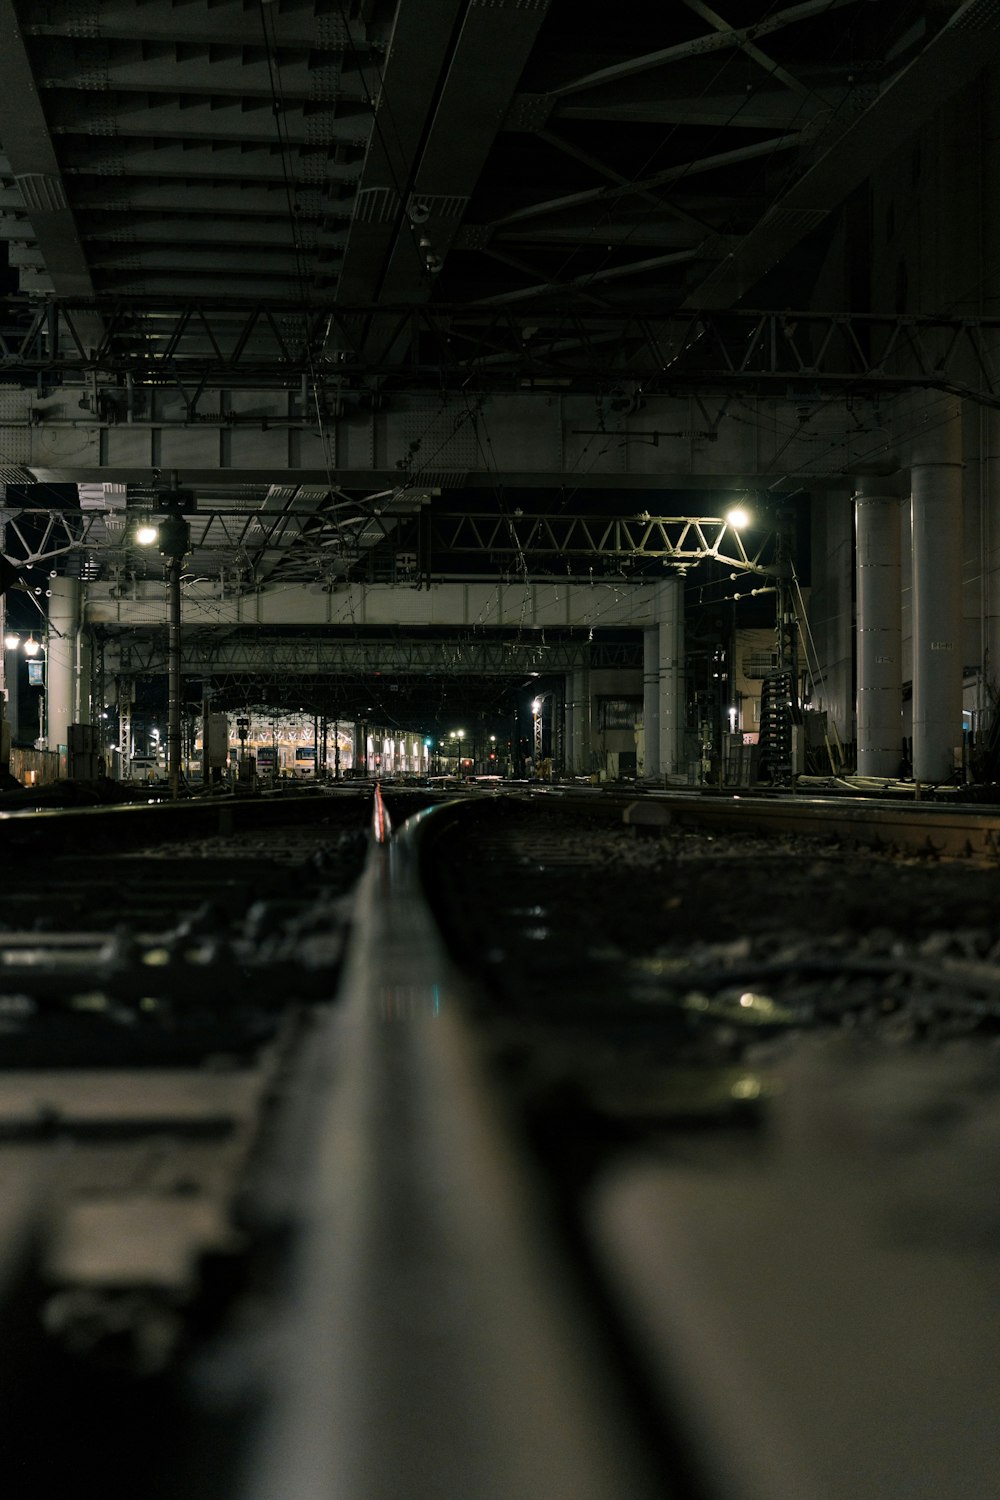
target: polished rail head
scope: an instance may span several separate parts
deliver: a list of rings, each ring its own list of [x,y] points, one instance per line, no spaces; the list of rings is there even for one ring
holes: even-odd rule
[[[389,842],[392,832],[391,819],[383,800],[380,783],[376,782],[374,792],[372,823],[372,830],[373,838],[376,843],[384,844]]]

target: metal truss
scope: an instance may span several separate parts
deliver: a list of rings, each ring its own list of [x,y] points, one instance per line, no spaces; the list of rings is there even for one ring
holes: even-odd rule
[[[474,557],[550,577],[554,559],[660,560],[682,573],[701,561],[712,560],[742,572],[771,574],[771,533],[760,534],[754,551],[747,550],[742,534],[721,517],[614,516],[447,513],[429,513],[427,538],[435,569],[451,559]],[[366,554],[358,539],[343,527],[306,512],[253,512],[213,509],[189,513],[192,550],[204,568],[207,556],[245,562],[244,581],[251,584],[252,559],[280,551],[303,581],[326,577],[333,566],[341,577]],[[80,567],[83,575],[95,576],[100,562],[120,561],[126,549],[150,561],[148,549],[129,547],[125,512],[31,511],[23,513],[37,524],[30,529],[21,524],[21,515],[0,510],[0,521],[6,519],[9,549],[16,538],[18,566],[29,568],[77,553],[91,560],[93,568]],[[407,550],[411,545],[404,531],[399,542],[410,578],[428,569],[428,558]],[[285,576],[278,563],[272,576]]]
[[[650,390],[734,387],[794,396],[797,391],[891,392],[912,386],[949,389],[990,406],[1000,404],[1000,318],[745,310],[625,313],[601,308],[523,311],[470,305],[325,307],[285,303],[110,300],[97,303],[52,299],[39,304],[10,297],[0,304],[0,370],[24,379],[104,376],[109,380],[181,386],[193,417],[202,391],[228,384],[309,380],[314,388],[341,392],[387,381],[409,388],[466,389],[471,378],[479,388],[516,389],[551,383],[586,389],[632,381]],[[129,393],[125,388],[105,400],[106,420],[125,420]],[[103,322],[95,344],[92,336],[97,312]]]
[[[67,510],[51,511],[32,510],[28,513],[34,521],[37,517],[41,525],[28,530],[21,523],[21,514],[0,508],[0,526],[6,529],[5,550],[10,549],[12,538],[17,541],[17,555],[9,558],[18,568],[30,568],[97,545],[98,541],[107,544],[106,516]]]
[[[72,554],[86,554],[97,560],[118,556],[129,543],[125,512],[28,509],[13,511],[0,507],[0,523],[6,527],[6,547],[14,564],[24,569],[55,562]],[[192,547],[222,549],[238,554],[249,535],[276,544],[272,539],[299,535],[309,517],[266,516],[270,528],[265,532],[259,522],[244,514],[213,513],[196,517],[192,530]],[[159,561],[158,552],[133,545],[136,554]],[[26,527],[25,519],[34,524]]]
[[[708,558],[744,572],[771,573],[774,567],[762,560],[771,540],[770,534],[762,538],[752,555],[746,548],[742,535],[720,517],[668,517],[643,514],[627,517],[555,515],[512,515],[458,514],[441,516],[430,514],[431,544],[450,555],[485,554],[508,563],[513,559],[529,560],[541,557],[640,559],[662,559],[680,572]]]
[[[371,638],[329,639],[313,635],[292,637],[271,635],[227,637],[202,633],[182,635],[182,672],[198,678],[238,673],[280,682],[291,677],[364,679],[370,690],[380,677],[522,677],[527,673],[564,673],[589,669],[642,667],[641,642],[615,641],[508,639],[480,635],[453,639],[381,640]],[[105,661],[108,671],[132,674],[160,674],[167,670],[166,643],[162,626],[141,633],[133,627],[121,636],[105,633]]]
[[[302,553],[301,565],[306,579],[321,576],[330,559],[328,553],[314,550],[322,536],[326,547],[357,561],[364,552],[344,529],[330,523],[325,529],[314,513],[309,512],[217,509],[213,508],[188,514],[192,549],[204,567],[206,554],[228,562],[239,561],[246,575],[252,571],[253,559],[288,553],[294,544],[304,542],[311,549]],[[130,538],[125,512],[58,510],[8,510],[0,506],[0,524],[6,524],[8,549],[16,538],[18,555],[10,560],[25,568],[56,561],[71,554],[85,554],[97,562],[120,560],[127,549],[129,557],[159,563],[157,550],[137,546]],[[24,526],[22,516],[38,523],[30,529]]]

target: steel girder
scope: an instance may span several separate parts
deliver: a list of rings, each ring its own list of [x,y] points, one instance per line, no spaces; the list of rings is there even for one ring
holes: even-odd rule
[[[523,677],[530,672],[559,673],[584,670],[641,668],[643,647],[639,641],[589,642],[585,639],[544,642],[479,636],[444,640],[325,639],[313,636],[293,638],[269,635],[215,636],[183,632],[180,661],[185,676],[204,677],[226,674],[251,674],[258,677],[362,677],[371,680],[381,674],[387,677]],[[157,675],[167,671],[167,652],[162,630],[147,632],[131,629],[122,634],[104,636],[105,667],[107,671]]]
[[[730,502],[718,497],[692,507],[688,495],[665,504],[664,491],[844,488],[859,473],[887,473],[906,463],[912,424],[902,404],[863,397],[823,397],[804,381],[782,400],[741,393],[658,395],[630,382],[589,393],[544,389],[395,393],[390,400],[330,402],[323,416],[298,381],[286,390],[230,386],[216,396],[216,410],[192,414],[192,397],[175,385],[125,388],[62,386],[40,396],[23,387],[0,385],[0,426],[7,463],[0,480],[148,487],[159,474],[176,473],[179,481],[223,508],[248,509],[269,487],[311,486],[336,494],[403,496],[456,488],[607,489],[653,491],[643,510],[717,514]],[[140,414],[129,420],[125,408],[130,397]],[[602,511],[601,501],[572,509]]]
[[[93,376],[155,384],[182,382],[201,391],[243,381],[281,385],[306,377],[318,390],[344,394],[389,378],[404,389],[517,389],[547,383],[575,389],[598,389],[624,381],[640,382],[646,391],[732,388],[785,396],[790,385],[806,391],[888,393],[909,387],[948,389],[988,406],[1000,405],[1000,318],[812,311],[706,310],[663,314],[571,309],[525,314],[508,309],[461,306],[332,307],[255,300],[222,302],[117,299],[99,304],[54,298],[37,305],[13,297],[0,304],[0,367],[8,376],[65,381]],[[104,318],[103,337],[90,341],[97,306]],[[370,334],[376,313],[383,338],[376,348]]]
[[[271,633],[292,627],[321,637],[337,630],[345,639],[361,632],[375,632],[388,639],[400,632],[419,638],[419,632],[453,631],[471,636],[502,632],[510,639],[530,640],[533,647],[544,650],[546,630],[560,637],[614,630],[637,631],[657,623],[664,609],[673,608],[676,584],[673,579],[629,581],[623,579],[435,581],[423,588],[351,583],[328,589],[276,584],[240,592],[196,579],[185,583],[181,610],[185,632],[252,629]],[[151,631],[163,628],[167,613],[163,582],[138,581],[122,587],[100,582],[86,586],[84,620],[88,626]]]

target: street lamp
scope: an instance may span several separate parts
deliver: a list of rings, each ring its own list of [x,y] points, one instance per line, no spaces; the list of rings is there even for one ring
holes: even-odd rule
[[[736,530],[746,528],[750,523],[750,516],[746,509],[741,506],[734,506],[727,511],[725,519],[729,526]]]

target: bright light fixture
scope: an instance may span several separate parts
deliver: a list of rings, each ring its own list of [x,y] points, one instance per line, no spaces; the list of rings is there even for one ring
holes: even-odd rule
[[[727,511],[725,519],[729,525],[735,529],[740,529],[744,528],[750,524],[750,517],[748,512],[743,507],[737,506]]]
[[[149,546],[155,544],[158,539],[158,529],[149,523],[138,526],[135,535],[135,539],[138,544],[144,546]]]
[[[27,655],[34,656],[38,654],[41,648],[40,643],[34,640],[33,636],[29,636],[28,640],[24,644],[24,650]]]
[[[531,706],[533,715],[539,715],[541,710],[542,700],[536,697],[533,701]]]
[[[7,650],[16,650],[20,644],[20,638],[17,634],[11,633],[7,633],[4,638],[4,645]]]

